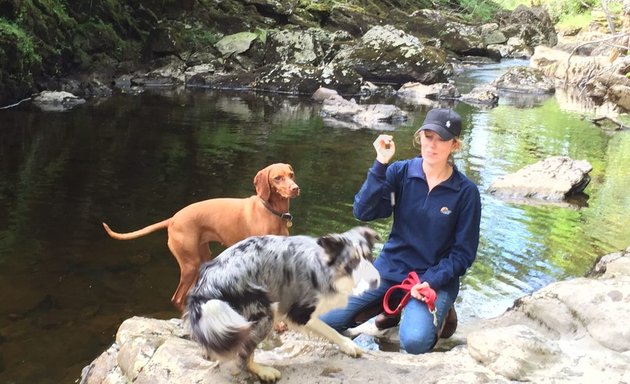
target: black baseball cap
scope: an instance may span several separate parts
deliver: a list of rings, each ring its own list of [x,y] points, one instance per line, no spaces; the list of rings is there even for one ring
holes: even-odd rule
[[[437,108],[431,110],[428,112],[422,125],[418,131],[425,130],[430,130],[436,132],[443,140],[449,140],[456,136],[460,136],[461,132],[461,116],[451,109],[445,108]]]

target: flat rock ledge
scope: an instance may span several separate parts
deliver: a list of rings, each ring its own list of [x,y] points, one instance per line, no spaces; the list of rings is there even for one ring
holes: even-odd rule
[[[291,331],[270,336],[256,352],[256,361],[276,367],[282,374],[281,383],[406,383],[410,380],[425,383],[511,383],[518,381],[541,383],[630,383],[630,328],[627,320],[630,316],[630,247],[624,251],[603,256],[587,276],[554,283],[515,302],[513,307],[499,317],[461,324],[453,337],[439,342],[434,352],[417,356],[403,353],[366,350],[363,356],[355,359],[342,354],[337,347],[325,341],[307,337]],[[123,322],[117,333],[115,342],[88,366],[84,368],[80,382],[84,384],[101,383],[115,384],[130,383],[253,383],[258,381],[232,363],[221,363],[207,360],[196,343],[189,340],[180,319],[160,320],[135,316]],[[366,334],[373,332],[378,338],[398,334],[392,330],[380,333],[369,322],[361,326]]]

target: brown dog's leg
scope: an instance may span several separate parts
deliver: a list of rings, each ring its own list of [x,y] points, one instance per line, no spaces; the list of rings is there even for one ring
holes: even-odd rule
[[[197,279],[200,265],[204,262],[210,260],[211,254],[207,244],[201,244],[194,247],[194,252],[188,251],[189,247],[185,247],[180,243],[169,238],[168,246],[178,263],[180,268],[180,280],[177,288],[171,300],[172,304],[179,310],[183,310],[186,302],[186,295]]]
[[[181,311],[183,311],[185,306],[186,296],[189,290],[195,281],[198,273],[198,268],[189,266],[186,266],[181,269],[180,278],[179,284],[171,300],[172,304]]]
[[[182,242],[177,240],[175,236],[169,234],[168,246],[176,260],[180,269],[180,278],[178,286],[174,294],[171,299],[172,304],[179,310],[183,310],[185,305],[185,300],[188,289],[192,286],[192,282],[195,278],[198,271],[198,263],[194,262],[197,256],[186,250]]]
[[[200,256],[200,264],[204,262],[209,261],[211,258],[211,253],[207,242],[203,244],[200,244],[198,249],[198,253]]]

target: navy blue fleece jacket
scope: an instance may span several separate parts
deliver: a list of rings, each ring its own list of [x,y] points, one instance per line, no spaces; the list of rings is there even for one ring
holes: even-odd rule
[[[422,157],[411,158],[386,165],[376,161],[369,170],[366,180],[355,197],[353,212],[357,220],[366,221],[389,217],[393,212],[394,218],[390,234],[375,264],[384,279],[401,282],[413,270],[435,290],[464,275],[475,259],[478,246],[481,210],[481,203],[479,191],[476,185],[454,167],[451,177],[438,185],[429,193],[426,177],[422,169]],[[394,200],[392,205],[392,191]]]

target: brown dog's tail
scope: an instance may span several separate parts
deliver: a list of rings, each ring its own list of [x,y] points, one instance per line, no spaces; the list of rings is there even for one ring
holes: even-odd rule
[[[103,222],[102,224],[105,230],[108,234],[111,237],[118,240],[129,240],[138,238],[156,231],[162,229],[167,228],[169,223],[171,219],[169,218],[157,223],[148,226],[142,229],[127,233],[118,233],[113,231],[107,224]]]

